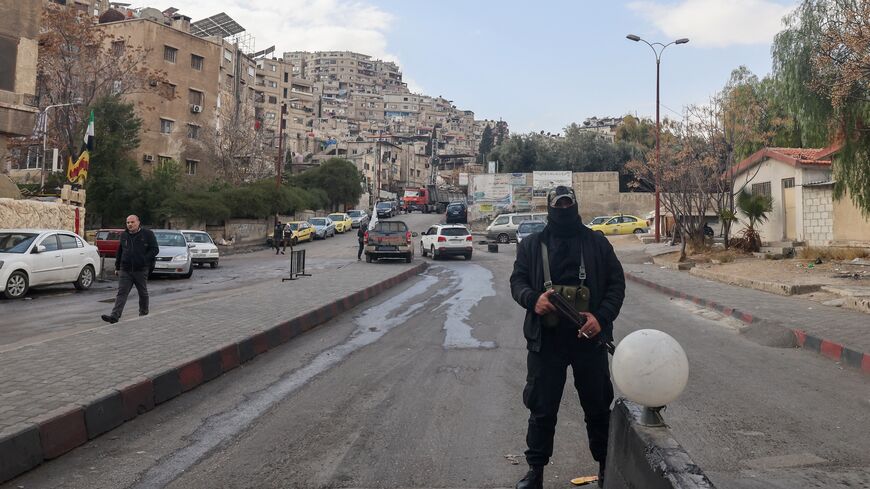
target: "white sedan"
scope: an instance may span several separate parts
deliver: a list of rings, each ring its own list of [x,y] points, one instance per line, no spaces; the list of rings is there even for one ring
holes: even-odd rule
[[[63,283],[72,283],[76,289],[83,290],[90,288],[100,271],[101,261],[96,247],[86,242],[75,233],[63,230],[27,229],[0,229],[0,290],[7,299],[17,299],[23,297],[31,287]]]

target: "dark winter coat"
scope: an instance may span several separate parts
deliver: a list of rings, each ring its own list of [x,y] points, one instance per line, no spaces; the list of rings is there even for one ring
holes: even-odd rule
[[[594,232],[581,225],[580,238],[587,276],[585,284],[590,290],[589,310],[598,320],[606,339],[613,340],[613,322],[619,314],[625,295],[625,280],[622,267],[610,243],[605,236]],[[541,251],[541,241],[548,242],[549,236],[548,226],[542,232],[533,234],[524,239],[517,247],[517,256],[510,280],[512,296],[516,302],[527,310],[523,329],[527,342],[527,348],[532,351],[541,351],[541,317],[534,312],[535,305],[540,295],[544,292],[543,261]]]
[[[148,270],[152,267],[155,259],[160,250],[154,234],[151,230],[140,227],[139,231],[135,233],[126,230],[121,234],[119,246],[116,256],[115,270],[134,271]]]

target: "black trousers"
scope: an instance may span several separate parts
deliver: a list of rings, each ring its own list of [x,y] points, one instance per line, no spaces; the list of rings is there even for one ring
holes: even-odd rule
[[[147,280],[149,269],[141,270],[127,271],[121,270],[119,273],[119,282],[118,289],[113,309],[110,315],[119,320],[121,316],[130,292],[133,286],[136,287],[139,299],[139,311],[140,315],[146,315],[149,311],[149,297],[147,289]]]
[[[614,394],[609,374],[607,353],[604,348],[587,339],[578,339],[576,328],[560,326],[555,328],[543,328],[541,352],[528,351],[527,368],[527,381],[523,394],[524,405],[531,411],[528,422],[526,459],[529,465],[547,465],[553,452],[553,443],[558,412],[567,376],[567,367],[572,367],[575,387],[583,410],[590,450],[594,460],[602,464],[606,462],[610,409]]]
[[[361,240],[359,243],[358,250],[358,260],[361,259],[362,254],[364,249],[364,244]]]

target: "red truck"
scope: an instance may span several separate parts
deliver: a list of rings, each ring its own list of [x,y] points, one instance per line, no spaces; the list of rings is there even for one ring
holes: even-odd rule
[[[423,187],[424,188],[409,188],[405,189],[402,199],[403,209],[407,212],[412,212],[416,210],[426,213],[430,212],[431,207],[430,202],[430,196],[427,188]]]
[[[403,207],[406,212],[411,212],[417,210],[426,213],[435,212],[440,213],[444,213],[449,204],[455,202],[466,202],[466,198],[465,194],[459,191],[446,188],[440,188],[435,185],[428,185],[424,187],[412,188],[406,188],[402,199]]]

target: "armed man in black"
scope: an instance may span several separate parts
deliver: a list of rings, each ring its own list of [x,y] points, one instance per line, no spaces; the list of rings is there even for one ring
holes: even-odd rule
[[[607,350],[601,340],[612,341],[612,329],[625,297],[625,281],[622,267],[606,237],[584,227],[578,211],[578,202],[572,189],[560,186],[548,192],[548,222],[543,231],[529,236],[518,245],[517,256],[510,280],[513,299],[527,310],[523,330],[527,343],[527,380],[522,399],[530,412],[526,441],[528,446],[525,455],[530,470],[517,485],[516,489],[541,489],[543,485],[543,469],[552,455],[557,416],[569,365],[573,372],[574,382],[584,414],[590,450],[594,459],[599,463],[599,484],[602,488],[607,451],[610,408],[613,398],[613,389],[609,374]],[[587,319],[581,329],[559,316],[548,297],[556,292],[567,298]]]
[[[120,275],[117,295],[112,312],[108,315],[100,316],[104,321],[115,324],[120,319],[131,289],[135,285],[139,299],[139,316],[148,315],[149,309],[149,297],[147,289],[147,278],[152,268],[159,249],[154,233],[148,229],[143,228],[137,215],[129,215],[126,220],[126,231],[121,235],[115,263],[115,274]]]

